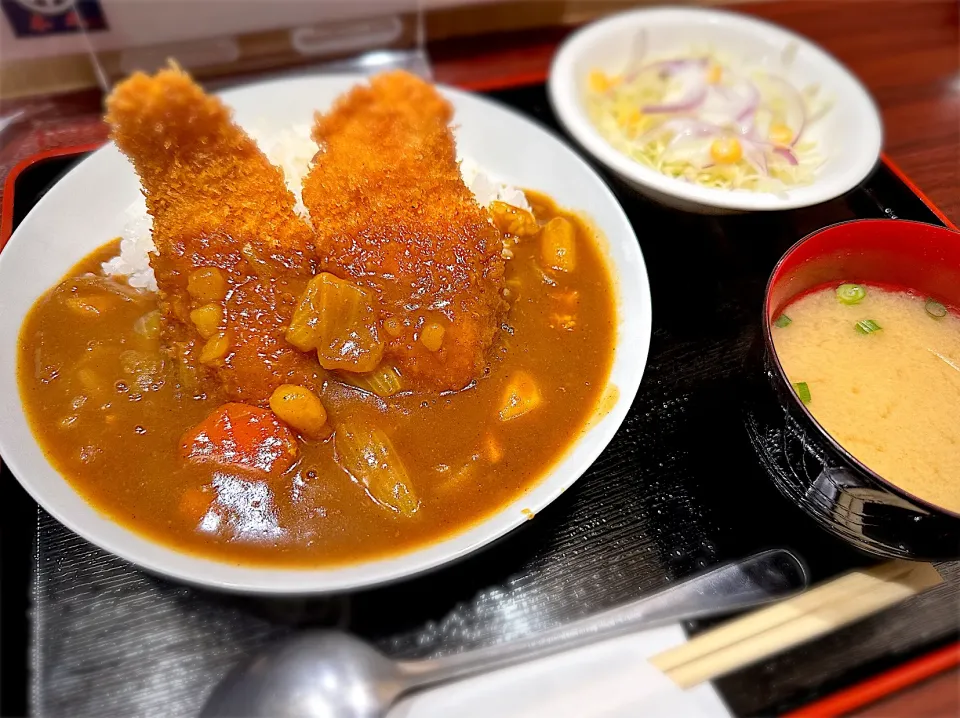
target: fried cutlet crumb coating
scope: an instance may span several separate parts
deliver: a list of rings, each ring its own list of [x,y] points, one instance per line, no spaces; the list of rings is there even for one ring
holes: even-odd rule
[[[384,354],[413,386],[428,390],[458,390],[483,374],[506,308],[502,295],[504,276],[501,235],[462,181],[451,127],[453,108],[431,85],[408,73],[400,71],[378,75],[339,98],[327,114],[317,116],[313,134],[321,149],[304,184],[303,195],[317,234],[317,254],[325,270],[377,290],[388,348]],[[430,325],[430,340],[421,342],[423,328]],[[442,328],[440,348],[436,348],[437,324]]]
[[[186,73],[173,66],[152,76],[137,73],[118,85],[108,99],[106,117],[117,145],[131,160],[141,180],[153,226],[153,237],[158,253],[150,256],[159,289],[167,349],[180,360],[194,365],[203,342],[189,318],[195,303],[186,291],[188,275],[199,267],[218,267],[228,277],[229,291],[223,305],[231,352],[202,373],[214,377],[228,397],[263,405],[274,386],[293,380],[316,382],[319,368],[315,359],[292,348],[283,338],[284,326],[292,313],[297,293],[315,269],[309,253],[314,235],[308,224],[294,212],[294,198],[285,185],[282,171],[271,165],[252,139],[232,121],[230,112],[218,99],[205,94]]]

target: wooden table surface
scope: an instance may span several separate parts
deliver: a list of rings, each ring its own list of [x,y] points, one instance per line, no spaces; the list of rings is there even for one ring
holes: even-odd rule
[[[881,109],[886,132],[885,151],[954,223],[960,224],[960,19],[957,0],[879,0],[871,3],[858,0],[793,0],[736,5],[738,10],[777,22],[815,40],[847,65],[868,87]],[[495,86],[508,77],[514,80],[542,81],[557,44],[570,29],[555,29],[434,43],[430,49],[438,81],[476,87]],[[952,670],[865,708],[855,715],[874,718],[900,716],[923,718],[960,715],[960,671]],[[97,93],[80,93],[74,96],[42,101],[63,104],[63,117],[75,117],[78,122],[95,123],[101,100]],[[100,131],[88,126],[83,135],[93,137]],[[13,157],[0,164],[8,166]]]

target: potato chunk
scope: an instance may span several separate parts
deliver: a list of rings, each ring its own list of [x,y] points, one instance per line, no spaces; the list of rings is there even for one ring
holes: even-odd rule
[[[506,386],[500,406],[499,417],[501,421],[507,421],[518,418],[537,408],[542,403],[542,397],[538,386],[530,374],[521,370],[512,375]]]
[[[576,267],[576,233],[572,223],[561,217],[554,217],[543,229],[541,240],[541,260],[546,268],[568,273],[574,271]]]

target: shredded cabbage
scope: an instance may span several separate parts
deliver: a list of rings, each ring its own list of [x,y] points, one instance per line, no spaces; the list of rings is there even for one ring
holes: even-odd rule
[[[733,70],[733,63],[708,50],[636,64],[613,77],[596,70],[590,75],[585,99],[588,115],[602,136],[615,148],[636,161],[667,176],[710,188],[777,193],[812,182],[822,161],[817,144],[805,131],[830,108],[814,85],[798,91],[784,79],[760,69]],[[720,139],[733,140],[742,155],[734,158],[718,159],[715,144]]]

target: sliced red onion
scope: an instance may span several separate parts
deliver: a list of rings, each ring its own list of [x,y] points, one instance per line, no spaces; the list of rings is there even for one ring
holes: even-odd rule
[[[790,42],[785,45],[781,53],[780,60],[783,67],[786,68],[792,65],[800,48],[796,42],[791,40]]]
[[[676,102],[642,106],[642,111],[647,114],[659,114],[677,112],[689,112],[694,110],[702,104],[707,94],[707,88],[705,83],[698,86],[689,88],[687,92],[679,99]]]
[[[742,139],[741,143],[744,149],[744,158],[758,169],[759,172],[765,176],[769,176],[768,168],[763,148],[757,143]]]
[[[710,60],[706,57],[700,58],[684,58],[661,61],[647,66],[647,69],[658,67],[669,72],[676,72],[688,68],[698,68],[702,69],[708,67]]]
[[[785,158],[789,164],[795,166],[800,163],[794,153],[790,149],[782,147],[773,147],[773,153]]]
[[[631,45],[627,68],[624,72],[624,75],[627,76],[630,67],[634,67],[640,64],[646,54],[647,48],[647,34],[646,29],[641,28],[635,36]]]
[[[631,71],[630,68],[635,67],[641,63],[647,52],[647,33],[645,28],[641,28],[635,35],[631,43],[630,49],[625,67],[622,74],[624,81],[630,81],[638,76],[639,71]],[[606,96],[611,97],[615,94],[616,88],[612,87],[606,91]]]
[[[700,140],[708,138],[712,136],[711,134],[695,133],[678,133],[674,135],[666,146],[664,153],[685,143],[691,140]]]
[[[656,114],[676,112],[689,112],[699,107],[707,97],[707,82],[701,70],[697,67],[694,72],[688,72],[680,97],[674,101],[642,106],[642,112],[649,114]],[[683,69],[688,70],[694,67],[688,64]]]
[[[747,160],[756,167],[759,172],[765,177],[769,176],[768,166],[765,158],[762,152],[759,152],[752,156],[750,152],[746,154]]]
[[[724,130],[718,126],[691,118],[676,118],[666,121],[648,131],[638,138],[638,142],[643,143],[664,132],[672,132],[674,136],[671,143],[680,137],[692,137],[719,136],[723,134]]]
[[[749,136],[753,130],[755,122],[755,114],[761,98],[760,92],[753,83],[745,79],[737,78],[732,86],[717,85],[710,88],[728,105],[720,111],[728,116],[725,121],[731,125],[737,125],[741,135]]]
[[[819,121],[832,107],[833,103],[821,101],[818,107],[807,115],[805,125],[809,126]],[[819,90],[819,85],[810,85],[801,92],[801,97],[805,97],[805,107],[811,107],[814,103],[815,97]]]
[[[719,85],[715,86],[716,91],[732,104],[738,105],[733,117],[738,121],[743,121],[757,109],[760,99],[760,93],[754,84],[749,80],[735,76],[735,80],[730,87]]]
[[[806,124],[806,111],[804,101],[799,91],[788,81],[778,76],[769,74],[765,77],[780,89],[781,95],[788,104],[788,125],[793,131],[793,135],[789,144],[792,148],[798,141]]]
[[[678,135],[672,139],[665,149],[662,156],[663,161],[681,160],[698,169],[702,169],[711,163],[710,150],[710,137],[694,136],[682,136]]]
[[[644,144],[658,135],[669,132],[673,134],[664,151],[665,158],[679,150],[690,140],[706,138],[718,138],[731,136],[729,130],[715,124],[694,118],[686,117],[679,117],[667,120],[645,133],[635,141],[639,144]],[[799,161],[790,149],[776,146],[766,141],[750,136],[750,131],[736,137],[743,147],[744,159],[766,177],[770,177],[767,159],[768,152],[781,156],[791,165],[798,165]],[[702,170],[713,163],[707,160],[698,167]]]
[[[744,85],[747,90],[747,95],[742,108],[737,117],[737,121],[742,124],[749,119],[752,127],[752,118],[758,108],[760,100],[760,92],[752,82],[745,80]]]
[[[702,69],[707,67],[709,63],[709,58],[683,58],[681,59],[675,59],[659,61],[643,66],[632,72],[625,73],[624,79],[629,82],[644,73],[654,70],[665,74],[669,77],[682,70],[690,68],[698,68]]]

